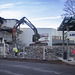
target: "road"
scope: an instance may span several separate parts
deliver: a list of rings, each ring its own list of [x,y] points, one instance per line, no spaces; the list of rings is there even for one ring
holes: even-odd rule
[[[75,66],[71,66],[59,64],[55,64],[43,63],[39,63],[25,62],[14,61],[0,60],[0,75],[75,75]]]

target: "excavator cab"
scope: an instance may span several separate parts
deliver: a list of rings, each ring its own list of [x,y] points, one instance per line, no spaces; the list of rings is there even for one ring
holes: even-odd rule
[[[32,40],[34,43],[29,44],[29,46],[47,46],[48,45],[48,43],[44,43],[44,42],[47,42],[47,41],[39,41],[39,39],[42,37],[39,34],[34,34]],[[43,42],[43,43],[42,43]]]
[[[39,40],[40,36],[39,34],[34,34],[32,40],[33,42],[37,42]]]

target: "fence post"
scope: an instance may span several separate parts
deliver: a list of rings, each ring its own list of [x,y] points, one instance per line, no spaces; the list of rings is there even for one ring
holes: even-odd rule
[[[2,42],[4,45],[3,50],[4,48],[3,52],[4,50],[3,54],[5,58],[6,57],[5,50],[6,49],[5,46],[4,38],[3,37]]]
[[[45,60],[45,47],[43,45],[43,60]]]
[[[25,48],[23,46],[23,58],[25,58],[24,54],[25,52]]]

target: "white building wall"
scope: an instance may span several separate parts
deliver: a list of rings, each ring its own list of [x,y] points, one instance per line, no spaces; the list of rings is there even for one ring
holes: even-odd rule
[[[58,31],[55,29],[50,30],[53,32],[51,32],[52,36],[62,36],[62,32],[60,31]]]
[[[27,45],[28,46],[31,42],[32,44],[32,35],[34,34],[32,30],[33,29],[27,28],[22,28],[21,31],[22,29],[23,33],[19,35],[19,38],[22,43]]]
[[[20,29],[23,30],[23,33],[19,35],[20,42],[21,40],[22,42],[22,43],[27,45],[28,46],[31,42],[32,44],[32,36],[34,33],[32,29],[28,28],[24,28]],[[62,34],[60,32],[55,29],[51,28],[37,28],[39,34],[48,33],[49,35],[49,40],[48,45],[51,46],[52,46],[52,36],[60,36]]]

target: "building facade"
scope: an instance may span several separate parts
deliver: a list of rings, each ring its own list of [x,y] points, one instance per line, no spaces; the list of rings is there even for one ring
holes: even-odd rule
[[[60,31],[58,31],[56,29],[53,29],[53,28],[37,28],[38,32],[40,35],[47,35],[47,38],[45,37],[45,39],[50,40],[47,42],[48,43],[48,46],[52,46],[53,45],[53,42],[55,43],[58,42],[56,40],[61,40],[59,39],[60,38],[62,37],[62,33]],[[34,43],[32,42],[32,37],[34,35],[34,31],[32,29],[29,28],[21,28],[22,31],[24,32],[22,34],[19,35],[19,39],[23,44],[25,44],[27,47],[29,44]],[[56,40],[54,41],[52,39],[56,38]],[[42,38],[41,40],[45,40]],[[55,41],[56,41],[56,42]]]

